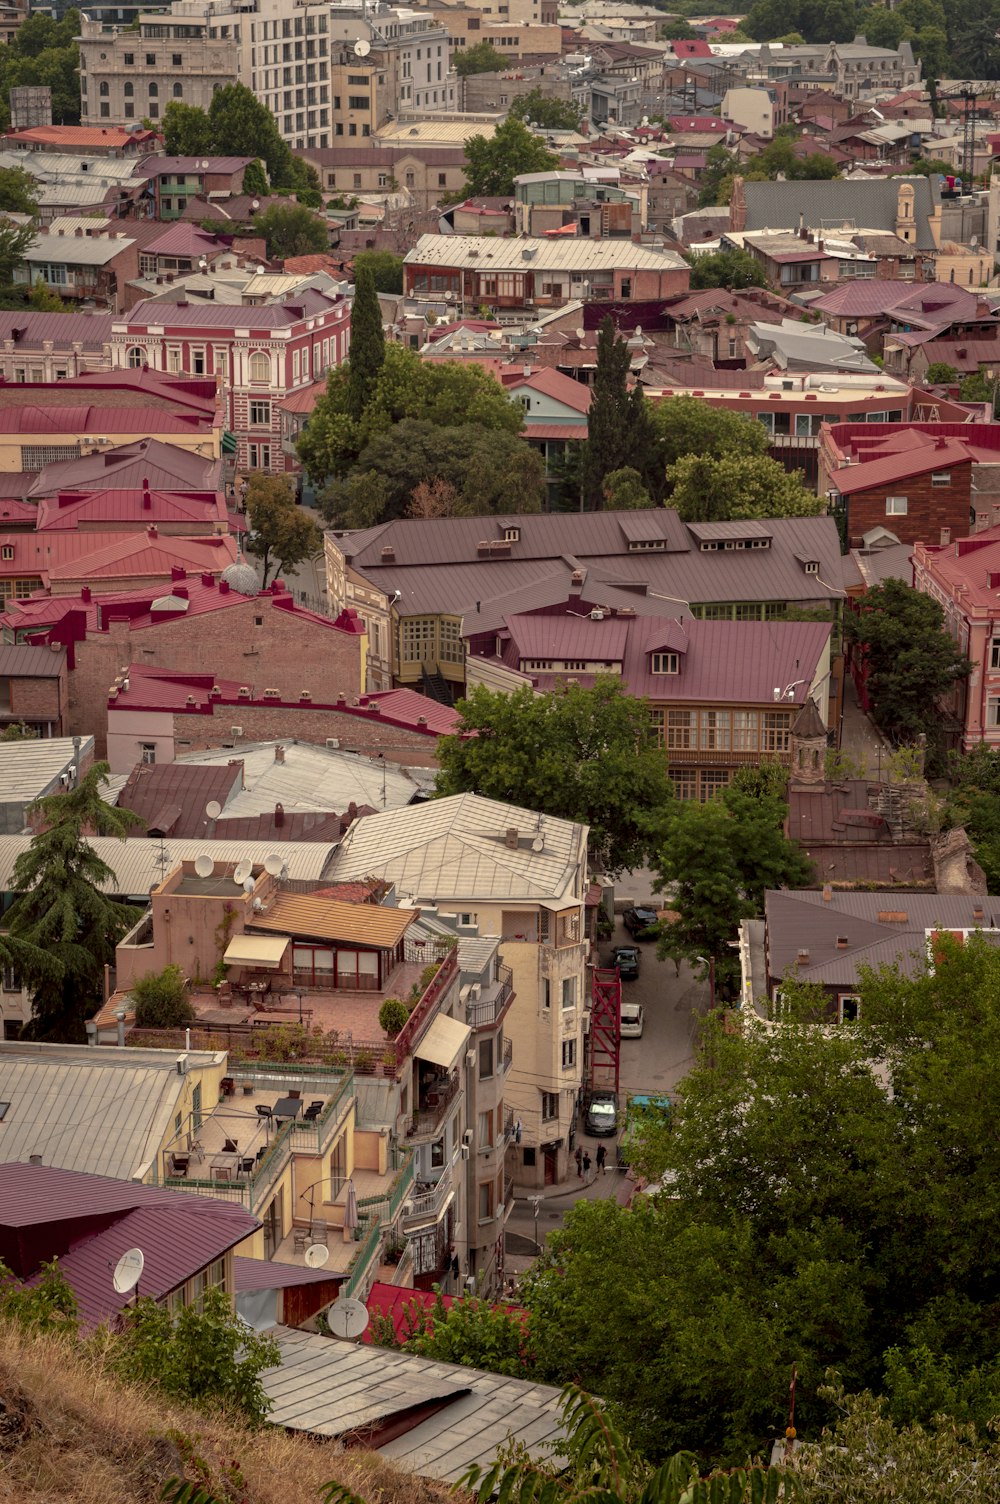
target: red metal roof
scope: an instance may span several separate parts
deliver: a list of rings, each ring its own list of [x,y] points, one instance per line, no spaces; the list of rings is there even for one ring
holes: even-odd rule
[[[52,497],[40,499],[37,509],[26,503],[32,517],[37,512],[36,531],[74,530],[82,526],[111,522],[138,527],[165,524],[197,525],[207,530],[214,525],[237,531],[240,519],[227,511],[225,497],[219,492],[176,492],[161,490],[144,492],[140,489],[111,489],[89,492],[63,491]],[[4,514],[4,505],[0,502],[0,519]]]
[[[118,126],[98,127],[48,125],[6,132],[3,138],[7,146],[20,147],[21,143],[52,147],[73,148],[90,148],[125,147],[142,144],[153,145],[158,138],[154,130],[130,131]]]
[[[237,1256],[233,1260],[235,1288],[237,1292],[254,1291],[294,1287],[302,1285],[332,1282],[336,1285],[347,1278],[346,1274],[339,1274],[325,1269],[312,1269],[297,1265],[284,1264],[273,1260],[255,1259]]]
[[[192,538],[159,534],[148,528],[143,534],[128,534],[114,542],[87,552],[82,550],[66,561],[47,570],[50,580],[121,578],[136,576],[170,577],[172,567],[179,565],[218,574],[237,559],[236,541],[229,535]],[[92,546],[95,535],[47,533],[37,536],[49,546],[75,539]],[[10,535],[16,542],[19,535]]]
[[[527,389],[545,394],[561,404],[584,414],[589,411],[592,395],[591,390],[573,378],[549,367],[533,369],[529,375],[524,375],[524,364],[516,364],[502,368],[499,374],[503,385],[511,391]]]
[[[176,434],[209,433],[217,423],[213,413],[171,412],[158,407],[69,403],[57,407],[9,406],[4,392],[0,407],[0,432],[8,434],[72,434],[76,436],[139,433]]]
[[[444,705],[412,689],[400,688],[363,695],[360,699],[361,708],[376,702],[380,707],[379,717],[395,725],[436,735],[452,735],[457,731],[460,717],[453,707]]]
[[[962,442],[942,438],[940,442],[886,455],[870,461],[844,467],[832,473],[831,482],[841,494],[846,495],[882,488],[925,473],[949,470],[960,464],[972,464],[971,456]]]
[[[222,473],[222,460],[208,459],[155,438],[144,438],[100,452],[47,465],[33,478],[27,496],[38,498],[52,495],[61,490],[93,491],[142,488],[145,484],[154,489],[218,491]],[[0,393],[0,403],[6,394]]]
[[[346,305],[340,296],[327,295],[313,288],[304,288],[299,292],[291,294],[282,303],[251,307],[211,303],[205,304],[169,304],[148,300],[140,302],[121,318],[129,330],[144,330],[150,325],[162,326],[168,329],[193,327],[216,328],[228,332],[240,327],[261,330],[287,328],[313,317],[332,311],[340,305],[346,313]]]

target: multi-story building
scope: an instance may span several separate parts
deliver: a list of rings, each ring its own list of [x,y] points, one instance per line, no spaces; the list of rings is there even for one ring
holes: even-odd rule
[[[466,156],[461,146],[408,148],[400,144],[382,145],[359,139],[354,145],[342,144],[327,148],[305,148],[296,153],[316,168],[324,193],[344,196],[402,193],[415,210],[424,212],[458,194],[465,186]]]
[[[540,237],[558,231],[567,234],[567,226],[574,225],[576,237],[595,239],[610,238],[630,240],[646,227],[645,205],[646,184],[627,189],[602,181],[596,169],[581,173],[561,172],[523,174],[514,179],[515,232],[520,236]]]
[[[113,315],[106,313],[48,314],[27,310],[0,313],[0,374],[7,383],[47,383],[110,368],[111,360],[109,337]]]
[[[945,624],[960,650],[973,664],[971,675],[957,683],[944,705],[959,748],[966,752],[981,744],[1000,749],[1000,529],[994,527],[958,541],[916,542],[912,558],[914,586],[938,601],[944,613]]]
[[[352,825],[331,863],[336,882],[358,880],[376,870],[395,886],[401,900],[473,941],[499,941],[499,962],[508,969],[513,998],[502,1026],[506,975],[499,971],[476,1000],[470,992],[466,1006],[483,1014],[466,1068],[475,1071],[484,1112],[492,1111],[495,1141],[499,1095],[487,1098],[487,1083],[503,1075],[503,1108],[513,1110],[514,1126],[511,1172],[516,1183],[538,1186],[562,1181],[567,1175],[583,1066],[584,1019],[589,997],[584,911],[587,888],[587,827],[468,794],[366,817]],[[482,1249],[497,1231],[497,1193],[492,1162],[485,1155],[482,1173],[477,1172],[477,1247]],[[485,1232],[478,1235],[479,1211]]]
[[[374,14],[362,3],[354,8],[335,6],[330,9],[331,60],[336,47],[342,52],[346,78],[341,93],[341,107],[333,110],[333,120],[341,119],[343,110],[349,106],[350,90],[365,92],[364,78],[374,69],[384,75],[385,109],[395,117],[402,113],[420,114],[450,110],[455,108],[454,80],[449,80],[451,48],[448,32],[433,12],[391,6]]]
[[[138,32],[109,24],[106,18],[86,15],[81,19],[80,56],[81,120],[89,126],[120,125],[145,118],[158,122],[172,99],[208,110],[214,91],[235,81],[239,74],[240,54],[237,23],[212,27],[209,9],[182,4],[162,13],[140,15]]]
[[[278,472],[293,468],[294,460],[282,450],[279,400],[308,385],[346,358],[350,336],[349,306],[343,298],[308,288],[283,302],[252,307],[215,304],[199,305],[141,302],[113,323],[110,342],[114,367],[215,376],[223,394],[228,428],[237,441],[236,464],[242,470]]]
[[[878,528],[888,529],[904,544],[962,537],[977,527],[977,511],[973,494],[973,474],[980,456],[977,440],[984,425],[969,425],[972,444],[962,441],[962,425],[885,426],[822,425],[819,455],[819,493],[826,496],[838,519],[847,548],[861,547],[866,534]],[[982,497],[983,521],[989,523],[996,497],[988,492]],[[996,473],[997,450],[990,450],[985,457],[993,477]]]

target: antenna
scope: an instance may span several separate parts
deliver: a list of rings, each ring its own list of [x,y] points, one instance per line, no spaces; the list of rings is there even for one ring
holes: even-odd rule
[[[222,812],[222,806],[217,800],[210,800],[206,806],[205,811],[206,816],[211,820],[218,819]]]
[[[304,1258],[306,1266],[310,1268],[319,1268],[324,1266],[328,1261],[330,1254],[328,1246],[318,1243],[309,1246],[305,1252]]]
[[[238,863],[233,874],[233,880],[236,885],[244,885],[251,876],[252,872],[252,865],[251,861],[244,859]]]
[[[353,1340],[361,1336],[367,1328],[369,1321],[369,1313],[363,1303],[350,1297],[341,1297],[332,1304],[327,1314],[327,1319],[331,1330],[336,1336]]]
[[[354,44],[354,51],[355,55],[362,58],[367,56],[371,51],[371,42],[365,39],[361,39]]]
[[[243,890],[247,894],[252,893],[255,886],[255,882],[252,875],[246,878],[242,884]]]
[[[214,861],[206,852],[196,857],[194,865],[196,874],[203,879],[212,876],[214,872]]]
[[[115,1267],[112,1280],[114,1290],[119,1294],[126,1294],[136,1287],[144,1267],[144,1256],[140,1248],[136,1247],[125,1252],[118,1261]]]
[[[267,874],[273,876],[279,876],[284,865],[284,861],[281,855],[273,853],[267,856],[264,861],[264,869]]]

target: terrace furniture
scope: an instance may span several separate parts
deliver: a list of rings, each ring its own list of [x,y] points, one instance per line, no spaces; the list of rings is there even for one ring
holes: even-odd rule
[[[190,1156],[186,1154],[174,1154],[173,1152],[170,1156],[170,1173],[175,1176],[186,1176],[188,1172],[190,1161]]]
[[[324,1219],[314,1219],[311,1224],[310,1229],[310,1237],[312,1242],[328,1246],[328,1240],[329,1234],[327,1221]]]
[[[274,1106],[273,1113],[275,1119],[280,1120],[297,1118],[302,1106],[301,1100],[296,1097],[288,1096],[277,1101]]]
[[[293,1251],[297,1253],[304,1253],[307,1247],[310,1246],[310,1235],[308,1229],[298,1228],[293,1228]]]
[[[249,1175],[253,1173],[257,1160],[252,1156],[249,1156],[240,1158],[239,1165],[239,1172],[245,1175]]]
[[[311,1103],[303,1114],[304,1121],[316,1121],[321,1113],[324,1105],[322,1101]]]
[[[256,1113],[259,1119],[269,1124],[272,1120],[273,1114],[273,1108],[269,1105],[257,1104],[255,1108]]]
[[[220,1091],[223,1096],[230,1096],[234,1094],[235,1088],[235,1083],[234,1078],[228,1076],[223,1078],[220,1083]]]
[[[301,1099],[301,1089],[289,1089],[287,1095],[289,1099]]]

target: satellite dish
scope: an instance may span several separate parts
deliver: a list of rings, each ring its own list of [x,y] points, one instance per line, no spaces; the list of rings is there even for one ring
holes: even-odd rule
[[[284,863],[282,856],[273,852],[267,856],[264,861],[264,869],[267,874],[273,876],[277,876],[281,873]]]
[[[113,1287],[117,1294],[127,1294],[137,1285],[144,1268],[144,1255],[138,1247],[129,1250],[121,1256],[115,1268],[113,1276]]]
[[[371,44],[369,40],[361,39],[355,43],[354,50],[355,55],[359,57],[366,57],[371,51]]]
[[[248,876],[242,884],[244,893],[252,893],[255,886],[255,882],[252,876]]]
[[[544,848],[544,843],[543,838],[539,835],[534,838],[531,844],[532,851],[536,853],[541,852]]]
[[[215,800],[210,800],[206,806],[205,812],[207,817],[212,820],[216,819],[221,815],[222,807],[220,803]]]
[[[256,275],[264,275],[266,270],[264,266],[258,264],[256,268]]]
[[[586,332],[584,328],[579,328],[575,330],[575,334],[578,340],[583,341]]]
[[[204,853],[195,858],[195,871],[198,876],[204,878],[210,877],[214,871],[214,861],[209,855]]]
[[[252,863],[248,860],[244,859],[237,864],[233,876],[233,881],[238,885],[242,885],[251,877],[252,869]]]
[[[311,1245],[306,1249],[304,1257],[306,1266],[310,1268],[321,1268],[327,1263],[330,1253],[328,1246],[317,1243]]]
[[[331,1331],[338,1337],[353,1339],[361,1336],[369,1324],[369,1313],[363,1303],[350,1297],[343,1297],[334,1302],[329,1309],[327,1317]]]

